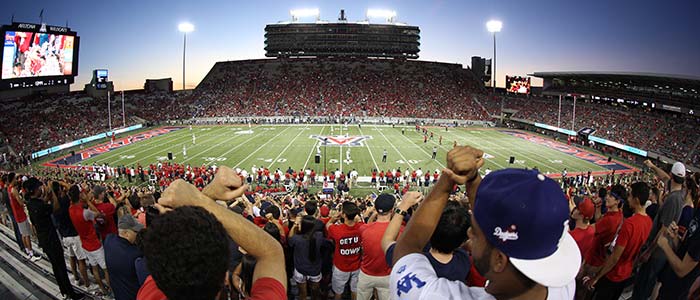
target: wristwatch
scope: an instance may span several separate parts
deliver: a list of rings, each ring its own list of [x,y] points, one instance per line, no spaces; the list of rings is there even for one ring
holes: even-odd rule
[[[407,215],[407,211],[402,210],[399,208],[395,208],[394,213],[397,214],[402,215],[400,216],[405,216]]]

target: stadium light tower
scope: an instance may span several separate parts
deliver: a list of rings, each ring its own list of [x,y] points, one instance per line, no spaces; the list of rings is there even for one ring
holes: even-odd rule
[[[310,9],[300,9],[290,10],[290,14],[292,18],[293,23],[294,22],[298,21],[299,18],[306,17],[316,17],[316,21],[320,21],[320,12],[318,8],[312,8]]]
[[[186,43],[186,39],[187,33],[194,31],[194,25],[188,22],[183,22],[178,25],[178,30],[184,34],[183,45],[183,80],[182,87],[183,85],[183,90],[185,90],[185,65]]]
[[[494,52],[492,64],[492,97],[496,98],[495,97],[496,79],[496,33],[501,31],[502,27],[502,22],[497,20],[489,20],[486,25],[488,30],[493,34],[493,50]],[[501,121],[503,124],[503,117],[504,103],[503,97],[501,100],[501,112],[500,110],[501,117]]]
[[[394,23],[395,20],[397,15],[396,11],[379,9],[368,9],[366,13],[366,17],[368,21],[371,18],[384,18],[389,23]]]

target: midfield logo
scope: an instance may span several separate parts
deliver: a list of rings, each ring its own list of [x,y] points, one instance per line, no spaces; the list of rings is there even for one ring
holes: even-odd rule
[[[369,136],[327,136],[311,135],[310,138],[312,139],[316,139],[321,143],[318,145],[337,146],[360,147],[364,146],[363,142],[373,137]]]

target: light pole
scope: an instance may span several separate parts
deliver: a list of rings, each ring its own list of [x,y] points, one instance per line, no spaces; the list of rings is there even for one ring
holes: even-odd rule
[[[502,22],[497,20],[489,20],[486,25],[489,32],[493,33],[493,51],[494,51],[492,63],[492,97],[495,98],[496,78],[496,33],[501,31],[502,27]],[[503,119],[504,101],[502,97],[501,102],[501,108],[500,112],[501,118],[501,123],[503,123]]]
[[[186,39],[187,33],[192,32],[194,29],[194,25],[188,22],[183,22],[185,23],[180,23],[178,26],[179,32],[183,32],[184,36],[183,41],[183,74],[182,72],[183,80],[182,84],[183,88],[181,89],[185,90],[185,65],[186,43]]]

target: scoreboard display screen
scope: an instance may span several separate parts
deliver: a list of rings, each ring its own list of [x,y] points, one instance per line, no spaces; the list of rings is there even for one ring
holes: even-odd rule
[[[512,93],[526,94],[530,94],[531,88],[531,81],[530,77],[512,76],[506,76],[506,86],[507,92]]]
[[[14,23],[14,24],[2,27],[0,33],[3,37],[2,59],[0,63],[1,69],[1,80],[0,89],[22,88],[68,84],[72,83],[78,72],[78,48],[79,38],[76,34],[65,27],[60,27],[35,24]]]

